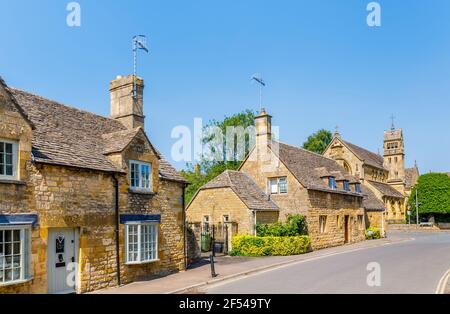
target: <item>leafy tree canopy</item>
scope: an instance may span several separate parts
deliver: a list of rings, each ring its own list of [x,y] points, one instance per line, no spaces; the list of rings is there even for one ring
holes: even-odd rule
[[[333,136],[331,132],[324,129],[322,129],[309,136],[307,140],[303,145],[303,148],[310,151],[320,154],[322,154],[333,139]]]
[[[443,220],[447,221],[450,217],[450,178],[447,174],[435,173],[429,173],[419,177],[417,186],[413,188],[409,202],[412,213],[412,217],[415,217],[416,191],[417,190],[419,206],[419,215],[423,218],[428,218],[431,216],[435,216],[436,220]]]
[[[245,111],[226,117],[222,121],[214,120],[210,121],[205,127],[205,130],[211,127],[217,127],[221,129],[223,136],[223,147],[220,148],[224,153],[222,160],[211,160],[205,157],[203,157],[195,164],[190,163],[181,173],[191,184],[186,188],[186,203],[190,202],[195,193],[204,185],[215,178],[226,170],[237,170],[244,158],[249,152],[251,143],[249,134],[245,134],[244,149],[243,147],[244,156],[239,156],[236,152],[233,156],[226,158],[225,153],[228,149],[226,138],[227,132],[227,128],[232,127],[241,127],[244,129],[255,125],[255,121],[256,113],[250,110],[245,110]],[[214,136],[209,136],[206,134],[202,139],[203,144],[207,145],[211,143],[215,140]],[[234,142],[234,151],[238,152],[238,145],[243,144],[238,141],[235,135]]]

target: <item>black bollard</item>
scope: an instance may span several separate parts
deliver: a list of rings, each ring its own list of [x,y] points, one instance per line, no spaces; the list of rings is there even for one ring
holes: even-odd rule
[[[214,256],[212,253],[210,256],[211,272],[212,279],[213,278],[217,277],[217,275],[215,271],[215,267]]]

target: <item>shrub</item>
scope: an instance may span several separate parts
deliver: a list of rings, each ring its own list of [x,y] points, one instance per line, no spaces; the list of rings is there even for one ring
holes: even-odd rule
[[[304,254],[310,250],[311,241],[308,236],[282,237],[275,237],[271,236],[265,237],[261,237],[244,235],[233,237],[232,246],[233,249],[230,255],[235,256],[249,256],[253,257],[268,256],[284,256]]]
[[[381,239],[381,232],[378,228],[370,227],[370,228],[366,230],[365,235],[367,240]]]
[[[291,237],[305,235],[308,233],[306,219],[303,215],[288,215],[286,223],[277,222],[272,224],[259,224],[256,226],[257,234],[258,236],[263,237],[271,236],[274,237]]]
[[[409,205],[411,209],[412,221],[415,221],[416,213],[416,189],[418,192],[419,214],[422,221],[427,221],[433,216],[437,222],[445,222],[450,220],[450,178],[447,174],[435,173],[429,173],[419,177],[417,186],[413,188],[409,201]]]

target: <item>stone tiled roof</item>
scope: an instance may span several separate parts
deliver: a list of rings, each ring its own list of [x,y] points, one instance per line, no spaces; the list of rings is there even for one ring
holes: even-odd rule
[[[278,206],[274,202],[270,200],[268,195],[264,193],[248,175],[242,172],[227,170],[201,188],[200,190],[220,188],[231,188],[236,194],[245,204],[251,210],[279,211]]]
[[[409,168],[405,169],[405,173],[406,187],[409,188],[415,186],[419,177],[419,172],[417,167],[412,167],[414,168]]]
[[[385,196],[393,197],[398,198],[404,198],[404,196],[398,191],[394,188],[388,184],[372,181],[367,181]]]
[[[137,128],[133,130],[128,130],[128,129],[102,135],[104,142],[104,149],[103,154],[109,154],[114,153],[121,152],[125,149],[138,133],[142,128]]]
[[[362,160],[368,165],[384,170],[384,158],[380,155],[372,152],[364,148],[358,146],[346,141],[342,141],[358,158]]]
[[[0,86],[3,87],[7,97],[10,99],[13,105],[11,109],[12,111],[20,113],[30,126],[34,129],[34,125],[33,124],[30,120],[28,116],[23,109],[18,103],[11,91],[11,90],[6,84],[2,77],[0,75]]]
[[[10,88],[12,94],[31,121],[35,127],[33,134],[32,145],[33,157],[36,162],[111,172],[122,172],[113,163],[108,160],[106,154],[119,151],[127,146],[140,129],[128,130],[118,121],[74,108],[56,102],[21,90]],[[185,181],[161,155],[161,165],[159,171],[162,178],[178,181]]]
[[[330,188],[323,179],[324,176],[334,176],[338,180],[346,179],[353,183],[360,181],[356,178],[347,174],[344,169],[335,161],[319,154],[314,153],[307,150],[282,143],[275,143],[274,147],[278,147],[278,157],[297,179],[302,185],[309,189],[315,189],[333,192],[361,195],[361,194],[353,192],[347,192],[343,190],[334,190]],[[272,149],[276,152],[276,149]]]
[[[383,204],[369,188],[363,185],[362,184],[361,188],[364,195],[363,204],[363,206],[366,210],[371,211],[383,211],[385,208],[384,204]]]

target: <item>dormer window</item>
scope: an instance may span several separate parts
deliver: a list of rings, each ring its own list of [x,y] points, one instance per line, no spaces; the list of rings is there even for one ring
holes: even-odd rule
[[[18,158],[18,152],[17,143],[9,141],[0,140],[0,179],[5,179],[9,180],[17,178]]]
[[[343,180],[343,185],[344,191],[345,191],[349,192],[350,190],[350,185],[349,181],[345,180],[344,182]]]
[[[152,167],[151,163],[148,163],[136,161],[130,161],[130,186],[132,190],[151,192],[152,190]]]
[[[361,184],[360,183],[356,183],[355,186],[355,192],[357,193],[361,193]]]
[[[329,177],[328,180],[328,184],[330,189],[336,189],[336,181],[335,177]]]

